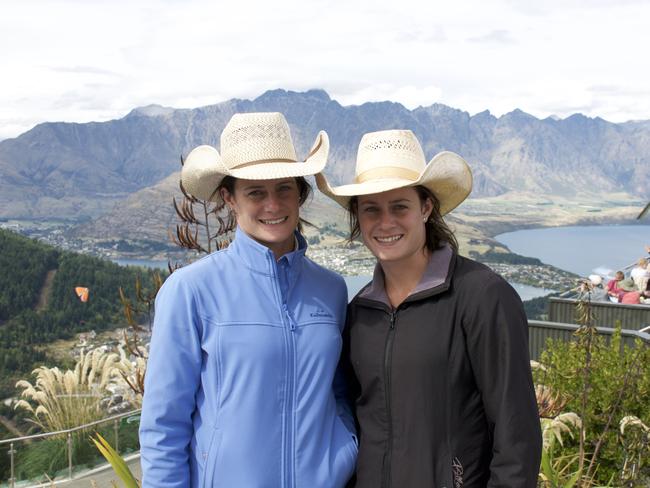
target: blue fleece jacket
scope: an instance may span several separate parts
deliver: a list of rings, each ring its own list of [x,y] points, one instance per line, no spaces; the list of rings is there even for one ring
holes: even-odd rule
[[[305,258],[306,243],[298,233],[299,248],[276,261],[272,252],[238,229],[233,244],[171,274],[157,295],[155,320],[146,376],[140,434],[143,487],[310,488],[342,488],[354,471],[357,449],[352,416],[347,405],[342,376],[337,372],[347,297],[344,279]]]

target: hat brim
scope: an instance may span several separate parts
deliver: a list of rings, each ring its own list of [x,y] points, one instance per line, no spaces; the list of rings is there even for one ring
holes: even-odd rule
[[[351,198],[357,196],[380,193],[400,188],[422,185],[431,191],[440,202],[440,211],[441,215],[447,214],[463,202],[472,191],[472,174],[470,168],[463,158],[453,152],[443,151],[434,156],[416,180],[397,178],[384,178],[375,180],[332,187],[322,173],[316,175],[316,180],[319,190],[342,206],[347,209]]]
[[[199,146],[191,151],[184,162],[181,174],[181,182],[184,189],[193,196],[199,199],[209,201],[219,201],[221,197],[215,191],[225,176],[249,180],[265,180],[313,175],[322,171],[326,164],[329,151],[329,139],[325,131],[320,131],[313,145],[309,155],[304,162],[275,161],[271,160],[250,164],[237,168],[230,169],[225,166],[220,155],[214,147],[207,145]]]

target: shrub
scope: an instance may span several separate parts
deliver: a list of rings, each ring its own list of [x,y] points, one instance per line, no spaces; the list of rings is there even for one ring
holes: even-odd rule
[[[646,425],[650,423],[650,404],[647,400],[650,396],[650,348],[639,340],[633,348],[622,344],[620,326],[610,339],[600,334],[592,336],[589,354],[578,337],[573,341],[549,340],[546,350],[542,354],[540,361],[544,366],[533,371],[536,384],[543,385],[563,399],[564,411],[578,412],[583,420],[585,432],[585,451],[588,456],[594,456],[595,481],[604,485],[612,479],[619,479],[626,459],[625,449],[619,438],[617,426],[624,417],[633,415]],[[559,447],[562,455],[575,454],[575,446]],[[583,392],[587,389],[588,401],[583,405]],[[589,369],[588,376],[583,375],[586,363]]]

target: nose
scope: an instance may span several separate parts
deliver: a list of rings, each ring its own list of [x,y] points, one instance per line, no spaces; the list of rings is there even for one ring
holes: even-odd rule
[[[280,204],[278,196],[273,193],[270,193],[266,199],[265,202],[264,208],[266,212],[272,213],[278,211],[280,207]]]
[[[392,213],[388,211],[384,210],[380,211],[379,220],[380,227],[390,227],[393,225],[394,221]]]

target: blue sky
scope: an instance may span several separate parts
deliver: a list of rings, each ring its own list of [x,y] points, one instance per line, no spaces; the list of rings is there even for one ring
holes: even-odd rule
[[[452,1],[327,1],[323,0],[257,1],[155,0],[141,1],[52,0],[4,1],[0,11],[0,56],[3,74],[0,80],[0,138],[14,137],[43,121],[101,121],[122,117],[135,107],[153,103],[180,108],[208,105],[234,97],[253,98],[272,87],[299,90],[323,88],[344,105],[381,100],[397,101],[410,108],[439,102],[474,113],[488,109],[497,116],[518,108],[539,117],[554,115],[565,117],[576,112],[617,122],[650,118],[650,65],[647,61],[650,39],[650,2],[638,0]]]

